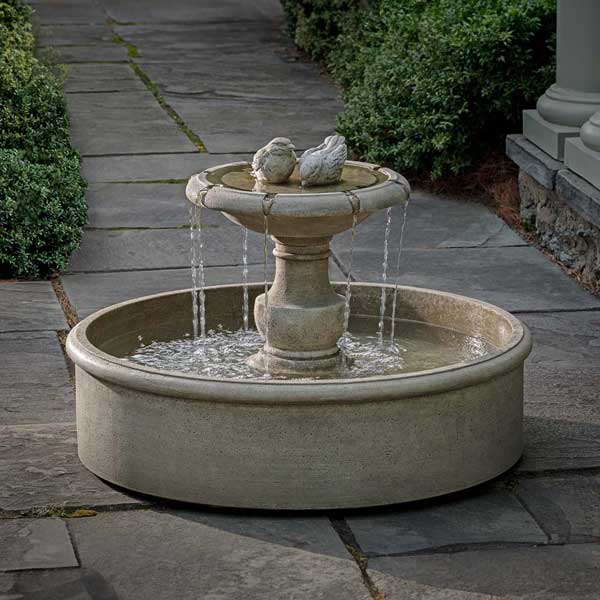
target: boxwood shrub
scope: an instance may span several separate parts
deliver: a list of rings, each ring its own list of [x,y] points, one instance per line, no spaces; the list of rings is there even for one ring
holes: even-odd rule
[[[80,156],[70,147],[68,118],[60,73],[36,58],[31,25],[31,10],[18,0],[0,0],[0,277],[43,277],[65,267],[69,256],[79,243],[87,215],[84,197],[85,183],[80,174]]]
[[[555,0],[372,0],[283,0],[294,41],[311,56],[325,62],[342,85],[345,109],[338,119],[338,128],[361,157],[369,161],[383,163],[404,171],[428,171],[434,179],[461,172],[491,150],[501,148],[504,136],[519,129],[522,108],[534,106],[537,98],[554,79]]]

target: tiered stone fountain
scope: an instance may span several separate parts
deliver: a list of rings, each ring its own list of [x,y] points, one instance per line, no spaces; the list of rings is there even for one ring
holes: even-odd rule
[[[516,318],[498,308],[473,299],[426,289],[388,286],[391,294],[397,292],[397,323],[418,322],[484,341],[489,350],[471,360],[451,360],[437,368],[354,378],[346,377],[338,342],[344,328],[344,284],[330,284],[327,272],[330,239],[376,211],[407,202],[410,185],[396,172],[370,164],[345,161],[339,182],[301,187],[298,167],[283,184],[257,180],[250,164],[243,162],[218,166],[191,177],[187,190],[188,199],[206,209],[218,210],[237,223],[258,232],[268,231],[275,239],[276,274],[266,302],[262,283],[249,286],[256,326],[267,339],[262,350],[248,359],[257,373],[254,379],[219,378],[145,366],[130,360],[142,337],[147,340],[174,340],[190,334],[191,295],[189,290],[136,299],[104,309],[81,322],[69,335],[67,347],[77,369],[77,420],[79,455],[84,465],[102,478],[130,489],[168,498],[220,506],[278,509],[315,509],[375,506],[430,497],[470,487],[501,474],[518,460],[522,451],[523,363],[532,346],[528,331]],[[207,327],[240,328],[243,288],[240,284],[204,288]],[[381,285],[353,284],[351,313],[362,319],[379,319]],[[265,370],[277,377],[265,378]]]

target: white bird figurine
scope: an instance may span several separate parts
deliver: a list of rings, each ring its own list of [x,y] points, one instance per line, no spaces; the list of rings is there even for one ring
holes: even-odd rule
[[[265,146],[257,151],[254,156],[252,162],[253,176],[259,181],[275,183],[285,183],[291,175],[295,167],[297,160],[295,152],[295,147],[288,138],[278,137],[273,139]]]
[[[317,147],[306,150],[299,159],[299,172],[302,184],[304,187],[319,185],[325,185],[340,182],[343,167],[347,157],[347,149],[344,136],[336,134],[326,137],[324,142]]]

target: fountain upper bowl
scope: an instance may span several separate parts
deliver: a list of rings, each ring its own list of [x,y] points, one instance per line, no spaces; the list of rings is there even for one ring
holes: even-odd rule
[[[256,181],[252,174],[252,168],[249,162],[239,162],[222,165],[208,169],[191,177],[186,188],[186,194],[189,201],[208,209],[221,211],[231,220],[256,232],[264,233],[267,216],[269,233],[275,236],[300,238],[328,237],[351,228],[355,217],[359,223],[373,213],[407,201],[410,193],[410,185],[404,177],[392,170],[368,163],[352,161],[346,161],[340,182],[332,185],[303,188],[296,168],[286,184],[273,184]]]

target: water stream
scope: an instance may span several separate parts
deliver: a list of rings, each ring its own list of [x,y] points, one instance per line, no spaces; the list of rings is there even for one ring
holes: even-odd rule
[[[244,227],[243,244],[242,261],[243,267],[242,271],[243,287],[243,327],[244,331],[248,331],[249,327],[249,305],[248,282],[248,229]]]
[[[392,306],[390,339],[390,343],[394,345],[395,329],[395,323],[400,276],[401,259],[404,241],[404,235],[407,218],[407,213],[409,204],[409,200],[408,198],[403,207],[403,213],[401,225],[396,263],[396,267],[394,288]]]
[[[193,321],[193,328],[194,338],[200,334],[202,338],[206,337],[205,293],[205,282],[203,249],[204,249],[202,225],[202,206],[198,204],[190,204],[190,211],[191,262],[192,280],[192,299]]]
[[[198,299],[197,256],[197,246],[196,237],[197,239],[196,216],[196,205],[190,202],[189,211],[190,221],[191,261],[192,293],[193,334],[194,338],[198,336]]]
[[[265,212],[264,217],[264,244],[263,248],[264,256],[264,344],[265,348],[268,348],[269,331],[269,318],[268,295],[269,288],[268,279],[268,268],[269,246],[268,240],[269,238],[269,231],[268,216]],[[265,368],[268,374],[269,367],[268,360],[268,353],[264,352]]]
[[[357,215],[354,213],[351,232],[351,239],[349,263],[346,284],[345,298],[344,319],[344,324],[343,337],[345,338],[348,332],[348,328],[350,315],[351,289],[351,284],[353,265],[353,261],[354,247],[357,223]]]
[[[382,267],[382,282],[380,306],[380,316],[378,326],[378,337],[380,345],[383,346],[384,340],[384,320],[386,305],[386,301],[387,291],[385,285],[387,281],[387,275],[389,251],[389,240],[392,216],[392,209],[391,207],[386,210],[386,224],[384,238],[383,260]]]

